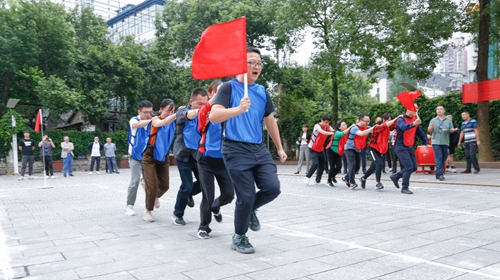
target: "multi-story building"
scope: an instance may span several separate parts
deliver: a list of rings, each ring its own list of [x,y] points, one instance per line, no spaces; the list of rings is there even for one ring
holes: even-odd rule
[[[125,4],[119,0],[52,0],[56,3],[60,3],[66,10],[72,9],[78,5],[79,7],[83,8],[88,7],[97,15],[101,16],[106,21],[114,17],[116,14],[117,9],[118,9]]]
[[[155,28],[154,21],[157,14],[161,12],[166,0],[148,0],[136,5],[129,4],[118,10],[116,16],[107,21],[110,30],[111,40],[115,43],[119,43],[120,37],[132,35],[135,36],[136,42],[149,43],[155,39]]]
[[[467,82],[469,75],[468,62],[467,49],[463,46],[458,46],[454,47],[449,47],[445,53],[438,66],[438,71],[441,76],[452,78],[460,81],[461,82]]]

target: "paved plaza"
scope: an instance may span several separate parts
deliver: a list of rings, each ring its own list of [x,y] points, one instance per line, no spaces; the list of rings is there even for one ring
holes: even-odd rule
[[[261,231],[246,234],[256,250],[255,254],[243,255],[230,249],[230,242],[233,231],[234,202],[222,209],[223,223],[212,222],[211,238],[203,241],[196,236],[199,220],[199,206],[201,195],[195,197],[196,207],[187,209],[184,218],[188,225],[176,227],[170,219],[180,181],[176,166],[170,169],[170,190],[160,199],[161,207],[153,212],[155,223],[148,223],[142,220],[144,205],[144,191],[140,187],[135,209],[137,215],[131,217],[124,215],[130,172],[125,168],[118,174],[89,175],[85,172],[75,172],[75,177],[63,178],[61,173],[56,173],[56,180],[46,180],[51,189],[39,189],[45,184],[40,173],[34,180],[19,181],[14,176],[0,176],[0,279],[115,279],[119,280],[138,279],[346,279],[450,279],[464,280],[500,279],[500,169],[482,169],[480,175],[445,173],[446,181],[440,182],[431,175],[414,174],[410,185],[413,195],[401,194],[388,179],[388,175],[383,176],[384,190],[376,191],[374,179],[368,180],[366,189],[349,190],[340,180],[333,189],[325,185],[303,185],[303,175],[293,175],[295,165],[278,165],[282,193],[276,200],[260,209],[258,216],[261,222]]]

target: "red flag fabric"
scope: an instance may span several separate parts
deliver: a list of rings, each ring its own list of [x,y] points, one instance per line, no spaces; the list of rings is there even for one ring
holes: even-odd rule
[[[36,133],[39,133],[40,131],[40,127],[42,124],[42,119],[41,110],[39,110],[37,115],[35,127],[34,129]]]
[[[202,33],[200,41],[194,51],[192,61],[192,74],[194,79],[201,80],[233,76],[240,74],[247,73],[246,40],[246,18],[244,17],[238,19],[220,24],[216,24],[209,27]]]
[[[402,104],[405,108],[411,111],[416,112],[416,109],[414,105],[414,100],[412,97],[416,95],[414,94],[410,94],[409,92],[405,91],[400,93],[397,96],[398,99]]]
[[[420,95],[421,97],[421,92],[419,91],[412,91],[410,92],[409,93],[409,94],[412,100],[417,100],[415,99],[419,97]]]

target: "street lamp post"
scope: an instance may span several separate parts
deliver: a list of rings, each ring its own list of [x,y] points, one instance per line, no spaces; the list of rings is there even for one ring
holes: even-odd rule
[[[13,172],[14,174],[18,174],[18,159],[17,138],[17,134],[13,132],[12,139],[13,160]],[[6,107],[11,109],[15,108],[15,107],[20,100],[21,99],[12,99],[12,98],[8,100]],[[15,131],[16,124],[16,120],[14,115],[11,115],[12,125],[13,131]]]

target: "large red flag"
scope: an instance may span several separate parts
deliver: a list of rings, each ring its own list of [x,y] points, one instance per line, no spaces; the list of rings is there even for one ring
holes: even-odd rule
[[[419,91],[409,92],[406,91],[399,93],[397,96],[398,99],[402,104],[405,108],[411,111],[415,112],[417,111],[414,105],[414,101],[419,95],[420,97],[420,93]]]
[[[246,40],[246,18],[243,17],[238,19],[220,24],[216,24],[209,27],[202,33],[200,41],[194,51],[192,61],[192,74],[195,79],[202,80],[209,79],[232,76],[240,74],[247,73]]]
[[[36,133],[39,133],[40,132],[40,128],[42,124],[43,124],[42,119],[41,109],[39,109],[36,120],[35,128],[34,129]]]

